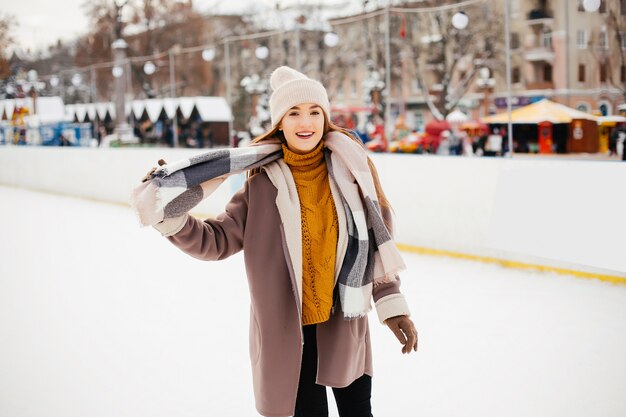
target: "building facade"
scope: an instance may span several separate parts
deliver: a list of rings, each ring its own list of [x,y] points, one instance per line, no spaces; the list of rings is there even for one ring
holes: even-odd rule
[[[475,118],[506,110],[508,93],[505,68],[504,11],[502,2],[486,2],[466,6],[464,11],[469,17],[468,27],[460,31],[451,28],[452,13],[431,11],[442,2],[422,1],[392,8],[390,15],[391,79],[390,99],[393,119],[402,116],[407,125],[420,128],[432,118],[441,118],[458,106]],[[586,112],[601,115],[616,114],[618,106],[626,101],[626,0],[602,0],[599,11],[585,12],[581,0],[510,0],[510,44],[512,104],[514,108],[547,98]],[[329,88],[338,106],[355,107],[371,105],[371,77],[385,81],[384,42],[385,23],[384,9],[329,21],[343,43],[349,44],[352,59],[348,61],[349,70],[332,69],[339,74]]]
[[[191,4],[186,5],[189,18],[147,31],[137,31],[124,37],[128,45],[128,100],[155,97],[207,95],[230,97],[237,130],[246,130],[249,119],[261,110],[269,92],[267,84],[249,80],[267,80],[271,71],[279,65],[291,65],[326,84],[335,112],[357,113],[370,119],[382,115],[390,104],[392,120],[420,129],[430,120],[444,117],[458,107],[475,118],[506,110],[508,92],[505,69],[504,15],[503,2],[479,1],[448,8],[459,2],[451,0],[422,0],[376,9],[328,20],[325,25],[302,13],[296,17],[297,25],[270,30],[239,15],[200,15],[192,13]],[[626,100],[626,0],[602,0],[599,11],[589,13],[582,8],[582,0],[510,0],[510,49],[513,108],[547,98],[590,113],[612,115]],[[110,31],[100,31],[78,41],[72,48],[75,66],[82,71],[84,93],[76,102],[109,100],[112,95],[113,78],[111,74]],[[65,70],[64,80],[51,94],[68,93],[72,70]],[[453,26],[453,17],[460,10],[470,18],[467,26],[460,29]],[[325,41],[329,29],[337,35],[338,43],[332,46]],[[40,74],[49,74],[60,69],[47,64],[39,70]],[[386,73],[386,43],[388,30],[390,75]],[[148,75],[143,68],[148,59],[155,65],[155,71]],[[234,39],[228,42],[229,62],[226,66],[226,39]],[[212,45],[213,52],[208,57],[202,51]],[[268,49],[265,55],[256,54],[259,47]],[[387,89],[387,75],[392,83]]]
[[[545,97],[585,112],[601,115],[617,114],[617,106],[626,100],[626,68],[625,64],[626,50],[626,0],[602,0],[599,11],[591,12],[583,10],[582,1],[560,0],[544,0],[540,1],[512,0],[511,29],[511,70],[512,90],[515,104],[525,104]],[[506,108],[506,90],[497,85],[492,110],[500,111]]]

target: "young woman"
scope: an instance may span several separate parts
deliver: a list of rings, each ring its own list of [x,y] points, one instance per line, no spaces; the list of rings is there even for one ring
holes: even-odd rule
[[[250,352],[257,411],[263,416],[328,416],[326,386],[332,387],[340,416],[371,417],[372,358],[367,315],[373,298],[380,321],[388,326],[401,343],[403,354],[417,349],[417,334],[404,299],[397,274],[403,264],[392,239],[390,207],[382,191],[375,169],[360,142],[343,129],[329,122],[330,106],[325,88],[318,82],[288,67],[280,67],[272,73],[270,106],[272,129],[246,148],[215,150],[198,157],[152,169],[133,193],[133,204],[144,224],[151,224],[181,250],[199,259],[218,260],[243,250],[251,297],[250,322]],[[248,171],[248,177],[242,189],[234,195],[222,215],[202,221],[185,214],[230,174]]]

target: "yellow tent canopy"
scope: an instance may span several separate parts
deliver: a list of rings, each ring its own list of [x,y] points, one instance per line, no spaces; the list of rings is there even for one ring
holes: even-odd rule
[[[547,121],[554,124],[569,123],[574,119],[582,119],[598,121],[598,117],[592,115],[584,112],[573,109],[562,104],[551,101],[547,99],[542,100],[511,111],[511,121],[515,124],[534,124]],[[509,119],[507,111],[491,116],[481,118],[481,122],[489,124],[507,124]]]

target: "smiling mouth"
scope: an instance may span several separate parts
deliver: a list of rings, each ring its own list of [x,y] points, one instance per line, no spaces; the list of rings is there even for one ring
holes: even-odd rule
[[[312,137],[313,136],[313,132],[300,132],[295,134],[302,139],[307,139]]]

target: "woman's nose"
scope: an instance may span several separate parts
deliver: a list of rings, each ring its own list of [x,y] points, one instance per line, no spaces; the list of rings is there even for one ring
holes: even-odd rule
[[[304,115],[300,118],[299,123],[300,127],[307,127],[311,125],[311,117],[307,115]]]

